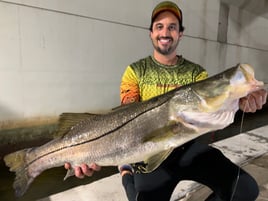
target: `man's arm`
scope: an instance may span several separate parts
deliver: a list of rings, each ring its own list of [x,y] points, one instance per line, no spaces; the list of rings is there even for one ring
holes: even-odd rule
[[[138,80],[135,73],[131,67],[129,66],[128,66],[125,71],[122,77],[120,88],[120,98],[121,104],[127,104],[140,101],[140,94]]]

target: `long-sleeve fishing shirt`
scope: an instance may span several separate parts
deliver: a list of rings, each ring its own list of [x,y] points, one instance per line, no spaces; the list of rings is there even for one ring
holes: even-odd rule
[[[163,94],[175,88],[198,81],[207,78],[208,74],[206,70],[199,65],[187,60],[181,56],[178,56],[178,60],[177,64],[168,66],[161,64],[154,59],[153,56],[148,56],[128,66],[123,74],[120,89],[120,94],[121,104],[125,104],[140,101],[144,101],[156,96]]]

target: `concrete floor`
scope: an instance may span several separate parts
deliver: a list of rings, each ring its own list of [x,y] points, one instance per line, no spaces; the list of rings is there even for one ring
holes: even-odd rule
[[[260,128],[246,132],[224,140],[212,144],[218,148],[233,161],[238,164],[252,174],[259,184],[260,190],[260,194],[257,201],[268,201],[268,129],[268,125]],[[50,196],[39,200],[40,201],[84,201],[88,200],[93,201],[127,201],[121,182],[120,174],[115,174],[105,178],[89,184],[76,187]],[[202,201],[210,193],[209,189],[197,183],[190,181],[184,181],[179,183],[175,190],[171,199],[173,201]]]

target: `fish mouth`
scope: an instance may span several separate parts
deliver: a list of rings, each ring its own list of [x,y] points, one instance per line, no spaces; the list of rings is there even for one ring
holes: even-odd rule
[[[254,81],[251,85],[251,89],[252,88],[249,92],[249,93],[263,89],[267,91],[268,89],[268,84],[261,81],[255,80]]]
[[[243,79],[235,79],[238,77],[244,77],[244,78],[250,87],[249,91],[247,92],[249,93],[262,89],[268,89],[268,84],[263,82],[256,79],[255,80],[255,75],[253,67],[248,64],[240,64],[239,66],[240,72],[237,72],[233,79],[232,78],[231,81],[232,84],[232,80],[236,80],[239,82]],[[239,75],[242,74],[244,75]],[[235,82],[237,81],[233,81]]]

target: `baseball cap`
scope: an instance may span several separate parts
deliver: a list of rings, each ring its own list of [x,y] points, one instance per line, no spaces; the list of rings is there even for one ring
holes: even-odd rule
[[[173,2],[169,1],[164,1],[155,6],[155,7],[152,12],[151,21],[150,31],[151,29],[152,31],[152,26],[154,21],[159,14],[165,11],[169,11],[171,12],[178,18],[181,29],[183,32],[184,27],[182,25],[183,18],[181,9]]]

